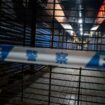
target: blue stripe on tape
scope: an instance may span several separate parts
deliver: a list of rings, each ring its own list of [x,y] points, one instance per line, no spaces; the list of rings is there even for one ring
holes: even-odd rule
[[[11,45],[0,45],[0,61],[2,61],[6,59],[10,51],[12,50],[13,46]]]
[[[93,56],[93,57],[90,61],[86,66],[88,68],[92,68],[101,69],[105,69],[105,57],[102,59],[101,56],[105,56],[105,53],[105,52],[98,52],[94,55],[96,56]],[[102,63],[100,66],[100,60],[102,61],[101,64]]]

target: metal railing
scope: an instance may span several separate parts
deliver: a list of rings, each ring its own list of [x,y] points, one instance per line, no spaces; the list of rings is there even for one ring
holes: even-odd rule
[[[12,97],[10,103],[15,102],[13,101],[14,99],[17,103],[19,101],[28,102],[33,105],[55,105],[95,105],[103,105],[105,104],[104,99],[105,101],[105,71],[98,71],[87,69],[86,70],[81,68],[69,68],[51,67],[51,66],[46,69],[40,69],[42,70],[38,72],[32,75],[31,75],[30,79],[27,80],[29,81],[25,81],[25,74],[24,77],[24,82],[22,82],[21,81],[20,86],[22,86],[23,91],[18,91],[17,95],[14,96],[16,97]],[[16,88],[14,87],[12,87],[12,89]],[[13,91],[13,90],[12,90],[9,94]]]

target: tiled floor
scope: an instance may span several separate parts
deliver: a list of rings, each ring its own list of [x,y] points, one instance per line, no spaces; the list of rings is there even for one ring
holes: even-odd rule
[[[79,70],[76,70],[64,68],[54,68],[52,69],[51,84],[51,92],[50,101],[50,105],[78,105],[78,94],[79,88],[78,89],[79,83]],[[100,77],[105,76],[105,74],[104,72],[88,71],[84,71],[83,69],[81,79],[82,83],[80,84],[80,88],[79,103],[80,103],[79,105],[105,105],[105,78],[96,78],[91,76],[96,76]],[[24,100],[35,104],[39,104],[48,105],[49,97],[48,99],[49,93],[49,75],[48,71],[43,71],[45,72],[43,75],[39,76],[39,78],[32,83],[29,87],[24,90]],[[88,77],[86,76],[87,74],[88,76]],[[20,95],[19,93],[18,97]],[[90,76],[92,77],[89,77]]]

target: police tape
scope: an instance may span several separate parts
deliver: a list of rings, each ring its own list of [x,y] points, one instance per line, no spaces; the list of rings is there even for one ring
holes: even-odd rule
[[[13,62],[23,63],[34,64],[49,65],[63,67],[73,67],[80,68],[78,67],[86,68],[103,69],[105,69],[105,52],[99,52],[83,51],[76,51],[70,50],[58,49],[42,48],[36,48],[24,47],[14,46],[4,45],[0,45],[0,61]]]

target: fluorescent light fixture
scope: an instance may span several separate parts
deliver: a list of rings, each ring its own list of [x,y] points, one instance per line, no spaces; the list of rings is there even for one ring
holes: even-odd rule
[[[61,24],[64,29],[73,29],[71,25],[69,24]]]
[[[79,24],[82,24],[83,23],[83,19],[81,17],[78,21]]]
[[[80,24],[80,27],[83,27],[83,24]]]
[[[83,35],[83,31],[80,31],[80,35]]]
[[[73,35],[74,31],[73,33],[73,29],[71,25],[69,24],[61,24],[62,26],[65,30],[67,32],[71,35]]]
[[[83,35],[83,27],[81,25],[79,31],[80,29],[80,35]]]
[[[99,25],[96,25],[92,27],[91,30],[92,31],[96,31],[99,27]]]
[[[79,15],[79,17],[82,17],[82,14],[80,10]]]
[[[80,31],[83,31],[83,29],[84,28],[80,27]]]
[[[71,35],[73,35],[74,32],[71,30],[66,30],[66,32],[67,32]]]
[[[90,36],[90,34],[88,33],[84,33],[84,36]]]

